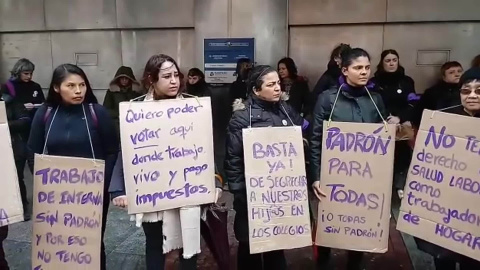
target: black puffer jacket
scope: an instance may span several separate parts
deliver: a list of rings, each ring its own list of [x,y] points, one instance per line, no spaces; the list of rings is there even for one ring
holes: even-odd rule
[[[380,94],[371,91],[372,100],[365,89],[366,88],[353,88],[343,84],[341,89],[333,88],[322,93],[318,99],[313,114],[312,132],[310,140],[310,170],[308,179],[311,184],[314,181],[319,180],[321,164],[322,139],[323,131],[323,121],[328,120],[338,91],[342,91],[338,94],[338,99],[332,115],[332,121],[343,122],[372,123],[378,123],[382,122],[382,118],[377,111],[372,101],[373,99],[384,119],[388,116]]]
[[[234,103],[234,113],[227,130],[226,155],[224,168],[229,187],[229,191],[234,194],[234,208],[236,212],[234,226],[235,235],[238,241],[247,242],[249,238],[248,225],[248,214],[247,199],[245,179],[243,143],[242,129],[249,127],[250,123],[253,128],[260,127],[271,127],[300,125],[304,126],[303,118],[290,106],[284,100],[277,103],[272,103],[263,101],[254,96],[249,96],[245,102],[237,99]]]
[[[12,146],[15,160],[19,160],[26,159],[27,155],[26,141],[28,136],[28,132],[30,127],[31,121],[29,114],[24,105],[17,100],[10,97],[9,95],[3,94],[0,99],[1,100],[5,101],[6,112],[7,116],[8,124],[10,132]]]
[[[303,119],[294,109],[283,101],[276,103],[272,103],[261,100],[251,94],[246,101],[236,100],[234,104],[234,113],[227,129],[227,145],[225,163],[224,167],[230,191],[234,193],[239,192],[245,193],[246,188],[245,184],[243,146],[242,129],[249,127],[250,121],[253,128],[260,127],[293,126],[289,118],[290,117],[294,125],[303,125]],[[251,121],[250,119],[250,113],[252,116]]]
[[[389,114],[399,117],[401,122],[402,123],[411,119],[413,108],[409,99],[411,98],[412,94],[415,95],[415,87],[413,79],[408,76],[406,76],[403,68],[399,66],[397,72],[376,72],[374,80],[376,87],[376,91],[381,94],[386,108]]]
[[[456,106],[461,104],[460,97],[460,84],[455,84],[447,83],[442,80],[430,88],[425,91],[420,100],[415,106],[413,111],[412,122],[413,126],[419,127],[424,109],[435,110],[440,110]]]

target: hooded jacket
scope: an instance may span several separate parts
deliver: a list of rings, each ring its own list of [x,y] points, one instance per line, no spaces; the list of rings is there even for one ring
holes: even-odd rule
[[[415,95],[415,87],[413,79],[406,75],[403,67],[399,66],[396,72],[383,72],[377,71],[373,80],[376,86],[376,90],[382,97],[385,106],[389,114],[399,117],[401,123],[410,120],[413,111],[413,107],[410,101],[412,94]]]
[[[109,112],[118,130],[119,124],[119,103],[132,100],[140,96],[142,91],[140,83],[136,81],[136,79],[131,68],[125,66],[121,66],[117,71],[114,77],[110,83],[110,87],[107,91],[104,101],[103,105]],[[123,88],[119,86],[119,79],[123,77],[128,78],[132,82],[130,86]]]
[[[354,88],[345,83],[341,79],[340,87],[331,89],[323,92],[318,99],[313,114],[312,132],[310,140],[310,170],[308,179],[310,183],[319,180],[321,164],[323,125],[323,121],[328,120],[333,108],[332,121],[343,122],[370,123],[381,123],[388,115],[380,95],[374,91],[370,91],[371,99],[365,88]],[[338,99],[334,109],[333,106],[338,93]],[[374,84],[368,84],[367,88],[372,88]],[[376,103],[381,116],[373,104]]]
[[[419,127],[420,125],[423,112],[424,109],[435,110],[439,110],[446,109],[451,107],[456,106],[461,104],[460,97],[460,84],[455,84],[447,83],[442,80],[437,83],[433,86],[425,91],[419,101],[415,106],[413,110],[412,123],[415,127]]]

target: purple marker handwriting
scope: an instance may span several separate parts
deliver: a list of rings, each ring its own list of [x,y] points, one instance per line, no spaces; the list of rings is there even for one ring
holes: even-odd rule
[[[328,184],[327,187],[331,188],[330,196],[329,197],[332,202],[344,203],[366,208],[369,210],[374,210],[378,209],[379,205],[380,198],[377,194],[371,193],[366,194],[364,193],[359,193],[356,191],[349,189],[344,189],[345,185],[341,184]]]
[[[134,135],[130,135],[131,143],[132,141],[133,145],[137,145],[138,143],[149,142],[147,141],[154,139],[152,140],[158,139],[160,138],[159,133],[161,130],[161,128],[150,130],[152,129],[146,128],[141,131],[133,134]]]
[[[460,171],[465,171],[467,168],[467,164],[464,162],[460,161],[456,159],[454,154],[448,157],[441,155],[434,155],[431,153],[427,152],[426,153],[424,148],[423,150],[419,152],[416,156],[417,160],[425,163],[443,167],[447,169],[450,169]]]
[[[310,233],[310,224],[306,224],[302,225],[278,225],[267,227],[254,228],[251,233],[253,234],[251,236],[253,239],[258,238],[269,238],[273,236],[282,235],[288,235],[292,236],[299,235],[305,235]]]
[[[142,120],[147,120],[158,119],[162,117],[164,113],[162,112],[164,111],[152,111],[144,112],[141,108],[139,112],[132,111],[134,110],[129,109],[126,114],[125,121],[128,123],[133,123],[138,122]]]
[[[434,126],[431,126],[427,135],[425,142],[425,146],[428,146],[431,141],[435,149],[439,149],[441,147],[447,149],[452,147],[455,145],[456,141],[455,137],[449,134],[445,135],[446,129],[445,125],[441,128],[440,133],[437,133]]]
[[[68,170],[62,170],[55,168],[46,168],[36,171],[35,174],[37,176],[42,176],[42,185],[52,184],[84,184],[86,185],[96,183],[102,183],[104,180],[104,172],[95,170],[84,170],[80,172],[75,168]]]
[[[267,160],[268,161],[266,161],[269,168],[269,173],[276,172],[280,170],[285,170],[286,168],[282,161],[281,160],[277,161],[275,161],[271,162]]]
[[[176,135],[181,137],[184,139],[185,139],[187,134],[191,131],[193,131],[194,127],[193,121],[189,126],[183,126],[173,127],[170,131],[170,135],[174,136]]]
[[[204,194],[209,192],[208,188],[203,185],[192,185],[187,182],[183,187],[176,189],[172,189],[164,191],[149,193],[141,195],[136,195],[136,205],[150,204],[153,206],[157,205],[158,201],[166,199],[171,200],[177,198],[182,198],[180,197],[188,198],[198,193],[200,194]]]
[[[335,173],[335,174],[339,175],[341,174],[347,176],[359,176],[363,178],[369,178],[369,179],[373,178],[372,171],[368,161],[363,162],[361,163],[357,161],[343,161],[337,158],[332,158],[328,161],[329,167],[329,174]]]
[[[253,151],[253,158],[258,159],[268,158],[281,157],[285,157],[289,158],[298,156],[297,151],[294,146],[292,142],[279,142],[271,144],[263,145],[257,142],[252,145]]]
[[[382,155],[386,155],[388,147],[392,139],[390,135],[387,139],[383,138],[379,135],[377,136],[373,136],[378,133],[382,130],[380,129],[375,130],[372,134],[367,135],[361,132],[352,133],[346,132],[341,131],[339,127],[332,127],[327,130],[326,147],[329,150],[333,150],[337,148],[342,152],[349,151],[365,153],[370,153]]]
[[[202,164],[204,165],[193,166],[184,168],[184,181],[187,181],[188,175],[192,175],[192,174],[197,176],[201,174],[203,172],[208,169],[208,165],[206,164]]]
[[[134,177],[135,184],[143,183],[146,182],[146,183],[151,182],[156,182],[160,176],[160,172],[156,170],[152,171],[145,172],[143,171],[145,170],[141,169],[140,173],[134,174],[133,179]]]
[[[188,103],[184,105],[186,106],[180,107],[172,107],[167,109],[167,115],[170,120],[174,115],[179,114],[189,114],[197,112],[199,108],[204,107],[201,105],[195,105],[197,106],[189,105]]]

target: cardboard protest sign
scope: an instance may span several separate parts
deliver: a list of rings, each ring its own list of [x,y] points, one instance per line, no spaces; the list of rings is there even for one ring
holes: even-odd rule
[[[7,119],[5,103],[0,101],[0,152],[2,156],[0,164],[0,170],[2,173],[2,177],[0,193],[0,227],[19,222],[24,221],[23,212],[23,207],[19,187],[17,172],[12,148],[9,128]]]
[[[312,244],[309,213],[307,184],[302,136],[300,127],[269,127],[265,128],[243,129],[243,137],[245,172],[245,178],[247,189],[247,195],[249,224],[250,254],[259,253],[275,250],[291,249],[308,246]]]
[[[405,196],[402,201],[397,229],[435,244],[480,261],[480,186],[480,120],[475,118],[425,110],[417,136],[414,151],[405,189]]]
[[[120,104],[120,118],[122,153],[129,214],[142,213],[173,209],[185,206],[205,204],[214,202],[215,196],[215,176],[212,123],[212,116],[210,98],[206,97],[142,102],[125,102]]]
[[[361,123],[331,122],[329,127],[326,120],[324,123],[321,164],[321,189],[326,193],[326,197],[318,204],[318,224],[316,238],[316,245],[336,248],[376,253],[385,253],[388,248],[389,227],[392,183],[395,140],[395,125]]]
[[[42,155],[35,155],[33,207],[32,264],[32,269],[87,269],[91,270],[100,269],[101,234],[104,192],[104,162],[100,160]]]

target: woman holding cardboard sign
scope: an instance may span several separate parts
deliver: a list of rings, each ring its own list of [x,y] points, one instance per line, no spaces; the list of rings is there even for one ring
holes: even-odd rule
[[[227,151],[224,166],[228,181],[229,187],[229,191],[234,194],[234,208],[236,212],[234,226],[235,235],[239,243],[237,258],[237,269],[241,270],[248,269],[272,269],[281,270],[287,268],[283,250],[279,250],[256,254],[250,254],[249,243],[248,210],[245,177],[245,171],[242,130],[246,128],[288,126],[300,126],[305,127],[303,118],[291,107],[284,101],[281,89],[279,76],[275,69],[269,66],[256,66],[250,74],[248,81],[248,97],[246,101],[239,99],[235,101],[233,107],[234,113],[227,130]]]
[[[132,216],[132,219],[137,222],[137,226],[142,226],[146,237],[146,266],[147,270],[165,269],[166,259],[166,254],[173,250],[181,248],[180,263],[180,268],[184,270],[197,269],[197,255],[200,251],[200,241],[183,241],[183,238],[179,240],[178,235],[185,233],[184,228],[186,228],[196,236],[200,237],[200,206],[192,206],[163,211],[137,214]],[[174,59],[167,55],[159,54],[151,57],[146,64],[142,80],[147,93],[145,96],[140,97],[132,102],[142,102],[174,99],[182,97],[179,68]],[[122,153],[120,152],[114,171],[110,192],[114,205],[121,207],[128,207],[128,202],[126,194],[125,181]],[[217,184],[216,194],[217,198],[221,196],[221,184]]]
[[[77,66],[70,64],[63,64],[55,69],[53,75],[46,102],[37,112],[33,120],[28,145],[30,153],[28,163],[33,172],[33,154],[43,154],[47,148],[49,155],[76,157],[105,160],[104,195],[103,200],[102,235],[103,240],[109,203],[108,189],[119,145],[113,122],[107,110],[102,106],[98,104],[88,80],[83,70]],[[105,249],[102,241],[101,250],[101,269],[106,269],[106,262]]]
[[[341,64],[343,77],[342,75],[339,80],[339,88],[333,88],[322,93],[319,97],[314,110],[312,132],[310,146],[310,179],[314,192],[320,201],[327,195],[320,189],[320,166],[322,146],[323,120],[329,120],[343,122],[376,123],[381,123],[388,116],[381,97],[379,93],[371,92],[374,86],[369,80],[371,71],[370,56],[365,50],[358,48],[343,51],[341,56],[342,60]],[[356,270],[363,269],[363,252],[348,251],[348,255],[347,270]],[[323,269],[328,269],[330,254],[330,248],[321,247],[318,260],[319,266]]]
[[[464,73],[459,80],[461,87],[459,96],[461,104],[452,108],[445,110],[446,112],[471,117],[480,117],[480,67],[472,68]],[[460,270],[480,269],[480,262],[465,256],[446,249],[416,237],[415,240],[419,249],[433,256],[436,270],[455,270],[457,263],[460,265]]]

